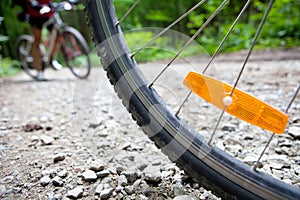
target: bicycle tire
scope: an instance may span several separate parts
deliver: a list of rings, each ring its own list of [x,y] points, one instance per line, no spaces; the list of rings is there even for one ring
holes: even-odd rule
[[[64,37],[64,42],[65,44],[61,46],[61,50],[62,50],[65,61],[68,67],[75,76],[81,79],[84,79],[88,77],[90,73],[91,69],[91,63],[89,55],[89,51],[88,46],[86,41],[80,32],[74,28],[69,26],[65,27],[62,33],[62,37]],[[68,37],[66,36],[71,35],[76,41],[76,45],[78,45],[78,46],[81,56],[82,57],[78,58],[79,55],[73,55],[77,52],[74,49],[73,44],[70,45],[72,46],[65,46],[69,44],[72,42],[67,43]],[[68,50],[67,48],[72,48]],[[72,54],[71,56],[68,54]],[[77,59],[79,60],[74,60]]]
[[[19,61],[20,59],[22,69],[31,77],[34,79],[37,79],[37,72],[33,66],[33,60],[34,59],[30,60],[27,59],[31,58],[30,54],[32,46],[34,39],[31,35],[21,35],[17,40],[16,44],[17,48],[17,54]]]
[[[189,174],[197,179],[204,186],[226,199],[300,199],[300,189],[285,183],[259,171],[255,171],[247,165],[236,159],[214,146],[209,146],[203,137],[178,119],[165,105],[165,104],[153,88],[149,88],[148,84],[133,58],[131,58],[131,54],[123,36],[120,27],[114,25],[118,22],[115,12],[114,6],[111,0],[86,0],[84,1],[93,38],[98,50],[103,65],[108,77],[119,97],[136,122],[143,130],[170,159],[175,162]]]

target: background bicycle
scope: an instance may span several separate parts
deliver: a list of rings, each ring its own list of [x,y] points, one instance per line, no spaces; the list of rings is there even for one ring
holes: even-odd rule
[[[56,38],[59,37],[60,39],[60,46],[61,54],[56,55],[60,60],[60,61],[64,60],[66,65],[77,78],[83,79],[88,77],[91,69],[91,64],[88,47],[87,43],[82,35],[79,31],[74,28],[69,26],[63,22],[59,15],[59,11],[64,10],[72,10],[75,1],[70,2],[66,2],[54,3],[50,5],[46,5],[41,8],[41,12],[49,12],[52,10],[54,11],[54,15],[46,23],[45,21],[44,27],[51,25],[52,27],[50,34],[45,33],[40,48],[42,56],[42,63],[44,68],[48,67],[50,64],[55,70],[57,65],[53,64],[50,59],[52,52],[54,49]],[[38,74],[36,70],[33,65],[33,58],[31,54],[33,39],[32,35],[21,35],[17,41],[17,46],[18,56],[21,62],[22,67],[27,74],[36,80]]]

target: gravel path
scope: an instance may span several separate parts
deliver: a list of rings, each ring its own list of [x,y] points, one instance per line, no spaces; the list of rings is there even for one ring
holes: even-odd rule
[[[24,73],[14,77],[0,79],[0,170],[0,198],[7,199],[142,199],[220,199],[192,180],[166,158],[152,143],[133,122],[115,95],[101,68],[93,68],[92,73],[88,80],[80,80],[74,79],[68,70],[63,68],[60,72],[48,70],[46,75],[50,80],[45,82],[33,82]],[[289,52],[278,52],[277,59],[265,59],[253,60],[249,65],[248,72],[242,83],[248,91],[259,92],[265,95],[259,96],[267,101],[285,104],[291,96],[292,90],[300,81],[300,65],[299,48]],[[263,159],[264,170],[294,185],[300,185],[300,102],[299,97],[291,108],[292,120],[292,125],[287,134],[275,138],[266,156],[277,156],[277,159]],[[215,142],[221,148],[225,149],[233,155],[246,162],[252,163],[269,135],[255,133],[258,130],[234,119],[230,118],[228,123],[223,124]],[[229,55],[221,55],[217,63],[219,75],[230,82],[233,75],[226,75],[229,69],[234,68],[240,60],[241,53],[231,56],[236,60],[228,60]],[[209,130],[207,121],[199,124],[199,113],[193,107],[189,107],[181,114],[190,116],[198,114],[198,118],[190,121],[197,127],[202,126],[201,130]],[[155,68],[164,62],[145,64],[141,67],[146,70]],[[191,65],[199,65],[206,59],[190,58]],[[172,106],[176,107],[180,101],[169,98],[168,103]],[[183,71],[181,61],[173,65]],[[263,93],[268,91],[277,91],[267,95]],[[246,130],[254,134],[243,134]],[[275,52],[266,52],[271,56]],[[234,130],[237,134],[231,135]],[[284,88],[278,91],[278,87]],[[278,100],[278,96],[283,97]]]

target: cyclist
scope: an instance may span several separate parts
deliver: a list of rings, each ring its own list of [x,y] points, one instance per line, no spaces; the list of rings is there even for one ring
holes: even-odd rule
[[[38,72],[37,79],[37,80],[41,81],[46,80],[44,76],[42,62],[41,58],[42,58],[40,50],[39,45],[41,41],[42,33],[42,28],[44,23],[49,20],[50,17],[52,17],[53,13],[52,11],[41,14],[40,9],[41,9],[43,5],[48,5],[52,3],[52,0],[25,0],[26,2],[26,6],[24,10],[28,13],[29,17],[29,23],[31,26],[31,32],[34,38],[34,42],[33,42],[31,54],[33,58],[33,62],[34,66]],[[52,52],[51,58],[53,58],[56,51],[55,51],[58,47],[59,45],[59,39],[58,37],[55,43],[54,51]],[[51,63],[54,69],[58,69],[62,66],[54,60],[52,60]],[[51,27],[48,27],[49,30],[51,30]]]

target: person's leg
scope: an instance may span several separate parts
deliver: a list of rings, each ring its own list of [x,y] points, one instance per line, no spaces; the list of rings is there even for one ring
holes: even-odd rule
[[[54,45],[53,51],[51,53],[51,67],[52,65],[53,69],[57,70],[60,70],[62,67],[63,66],[54,59],[60,47],[61,36],[59,35],[57,35]]]
[[[62,67],[62,65],[57,62],[54,58],[55,58],[58,51],[60,47],[61,37],[60,35],[56,35],[56,40],[55,38],[53,49],[50,56],[50,65],[51,65],[53,69],[58,70],[60,70]],[[47,29],[51,32],[51,36],[53,34],[52,31],[58,31],[53,28],[53,24],[52,24],[48,26],[47,25]],[[50,40],[50,38],[47,39]]]
[[[32,47],[31,54],[34,60],[34,67],[35,67],[37,71],[42,72],[43,70],[41,59],[41,54],[39,46],[41,41],[41,29],[36,26],[31,26],[31,32],[34,38],[34,41]]]
[[[61,36],[59,35],[57,35],[54,46],[53,50],[51,54],[51,58],[54,58],[56,55],[60,47],[60,42]]]

